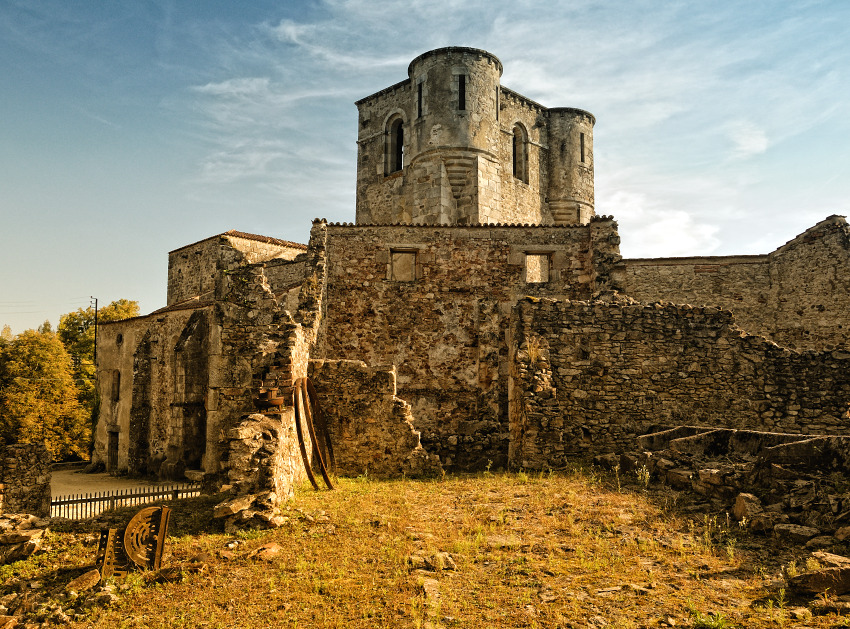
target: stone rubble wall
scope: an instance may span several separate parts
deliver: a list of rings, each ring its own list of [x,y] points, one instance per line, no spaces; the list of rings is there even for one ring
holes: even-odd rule
[[[50,522],[49,515],[42,518],[28,513],[0,513],[0,565],[11,564],[26,559],[41,548]]]
[[[51,495],[51,457],[44,443],[32,443],[30,444],[12,444],[0,446],[0,514],[7,513],[28,514],[40,517],[50,517]]]
[[[99,339],[99,347],[107,350],[110,359],[99,359],[99,383],[102,403],[96,432],[95,461],[107,462],[108,432],[117,431],[119,435],[118,470],[133,474],[158,474],[164,462],[179,460],[184,451],[183,442],[184,431],[193,433],[194,448],[203,452],[206,436],[202,427],[205,395],[209,374],[209,358],[215,338],[211,335],[213,308],[208,306],[199,309],[173,311],[107,326],[108,336]],[[118,401],[113,402],[111,396],[111,379],[108,366],[118,365],[121,373],[121,388]],[[167,477],[182,479],[182,470],[173,470]],[[195,411],[191,420],[184,416],[184,411]],[[122,344],[117,343],[117,334],[123,334]]]
[[[295,243],[270,242],[274,239],[247,238],[229,233],[224,233],[180,248],[169,252],[168,281],[168,295],[167,302],[168,306],[198,297],[211,296],[215,289],[218,276],[222,270],[233,270],[243,265],[278,259],[291,260],[304,252],[304,247]]]
[[[784,346],[800,350],[848,349],[847,338],[850,327],[850,273],[850,228],[842,216],[830,216],[768,255],[689,258],[625,259],[616,273],[620,275],[625,292],[636,299],[648,302],[660,300],[697,305],[715,305],[734,311],[737,324],[750,333],[763,335]]]
[[[222,452],[221,467],[221,485],[216,489],[232,494],[229,498],[216,507],[213,516],[228,518],[229,525],[242,526],[252,525],[277,526],[280,522],[279,504],[293,497],[296,486],[307,478],[296,432],[294,410],[291,406],[278,413],[253,413],[242,417],[235,425],[223,432],[220,447]],[[306,427],[302,427],[308,459],[312,461],[312,443]]]
[[[296,287],[300,289],[300,285],[304,279],[307,267],[306,255],[296,261],[276,260],[264,263],[263,264],[265,276],[271,290],[278,298],[284,293]]]
[[[422,444],[429,453],[438,455],[445,466],[460,469],[481,469],[489,463],[496,466],[506,465],[508,433],[507,413],[508,343],[505,336],[512,305],[526,294],[586,299],[601,288],[612,288],[606,272],[618,259],[619,238],[614,220],[597,217],[589,225],[565,227],[475,226],[463,228],[435,228],[412,226],[327,225],[327,312],[314,358],[351,358],[372,365],[396,365],[399,397],[411,403],[416,429],[422,432]],[[525,283],[525,265],[527,252],[549,255],[550,282],[538,284]],[[390,279],[393,251],[415,252],[415,278],[411,282]]]
[[[415,429],[410,405],[396,396],[396,371],[393,366],[371,368],[361,361],[349,360],[310,360],[309,375],[315,386],[318,400],[332,440],[337,474],[345,476],[367,475],[378,478],[435,474],[441,470],[438,459],[427,454],[420,444],[420,432]]]
[[[777,433],[691,426],[680,427],[639,437],[634,452],[614,453],[596,456],[593,463],[616,471],[625,478],[636,475],[646,485],[654,478],[678,490],[695,492],[728,513],[744,527],[756,533],[772,534],[783,541],[797,542],[811,549],[829,547],[850,536],[850,494],[847,490],[847,472],[850,467],[850,437]]]
[[[562,465],[568,456],[632,449],[636,436],[664,427],[685,424],[804,434],[844,434],[850,424],[846,414],[850,395],[850,355],[843,352],[797,352],[780,347],[762,337],[750,336],[736,326],[731,313],[720,309],[656,304],[647,305],[526,298],[515,306],[511,324],[512,344],[510,416],[512,440],[511,464],[529,469]]]
[[[312,229],[310,252],[304,262],[305,278],[300,290],[298,308],[294,313],[300,323],[277,302],[267,280],[265,265],[249,265],[228,276],[226,283],[219,287],[221,301],[216,305],[217,319],[221,327],[221,354],[210,386],[215,402],[214,421],[221,440],[216,449],[222,456],[216,467],[219,485],[231,486],[238,499],[239,509],[233,508],[233,513],[256,510],[272,515],[280,501],[289,497],[304,473],[296,438],[292,393],[295,381],[307,376],[309,358],[321,325],[325,286],[324,281],[326,224],[318,220]],[[262,389],[276,389],[285,400],[280,411],[259,414],[254,411],[254,400]],[[310,456],[312,451],[306,426],[302,429]],[[257,503],[254,507],[246,506],[250,498]]]
[[[226,470],[226,482],[240,494],[258,493],[272,490],[281,500],[294,496],[294,487],[307,477],[298,442],[293,408],[290,406],[280,413],[252,414],[242,417],[236,425],[223,433],[223,451],[222,468]],[[308,459],[312,460],[312,443],[306,427],[302,427]]]

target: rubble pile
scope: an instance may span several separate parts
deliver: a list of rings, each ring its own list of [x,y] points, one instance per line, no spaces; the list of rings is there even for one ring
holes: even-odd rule
[[[37,515],[5,513],[0,516],[0,564],[8,564],[27,558],[40,548],[50,520],[36,516]]]
[[[712,429],[689,426],[680,427],[639,437],[639,451],[598,456],[595,460],[598,464],[625,472],[635,472],[647,479],[656,479],[674,488],[702,495],[717,508],[723,508],[746,528],[757,533],[769,534],[812,549],[827,548],[850,538],[850,437],[790,434],[728,429]]]

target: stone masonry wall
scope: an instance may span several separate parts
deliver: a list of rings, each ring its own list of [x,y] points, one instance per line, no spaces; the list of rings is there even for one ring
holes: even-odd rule
[[[15,444],[0,446],[0,513],[15,513],[28,514],[44,517],[50,517],[51,493],[51,456],[43,443],[37,444]]]
[[[623,260],[622,264],[625,274],[623,281],[625,292],[631,297],[643,302],[663,301],[700,306],[717,306],[734,312],[736,323],[753,334],[769,335],[770,328],[766,320],[771,289],[768,255],[760,256],[740,256],[673,258]],[[772,323],[772,312],[769,316]]]
[[[97,383],[100,401],[99,416],[95,430],[92,462],[106,464],[109,433],[123,431],[124,439],[119,439],[119,458],[116,470],[128,470],[128,441],[126,437],[129,424],[129,417],[133,396],[133,373],[134,355],[140,341],[150,327],[150,322],[146,316],[98,325],[98,356]]]
[[[842,216],[831,216],[768,255],[624,260],[619,270],[626,293],[637,300],[650,302],[660,300],[697,305],[716,305],[734,311],[737,324],[750,333],[763,335],[782,345],[798,350],[848,348],[847,337],[850,324],[850,229]]]
[[[495,466],[506,464],[508,431],[507,419],[507,347],[505,335],[512,304],[525,294],[587,299],[597,290],[609,288],[607,271],[618,259],[618,238],[614,221],[602,217],[585,226],[561,227],[476,226],[463,228],[328,225],[327,312],[317,358],[352,358],[373,365],[395,365],[398,371],[398,396],[412,404],[415,428],[422,432],[422,444],[429,453],[439,455],[444,465],[461,469],[481,468],[491,461]],[[542,255],[548,260],[549,282],[526,283],[526,254]],[[397,279],[393,264],[407,255],[410,280]]]
[[[492,222],[552,224],[545,198],[549,180],[548,163],[548,135],[544,107],[509,90],[502,88],[500,92],[500,110],[499,115],[500,141],[495,150],[500,162],[501,196],[499,212],[493,215]],[[527,156],[528,182],[522,181],[513,175],[513,130],[515,124],[520,124],[526,132],[528,139],[526,146]]]
[[[210,441],[231,430],[246,416],[254,411],[254,399],[262,389],[277,388],[286,400],[285,407],[292,411],[291,394],[295,380],[307,376],[308,363],[322,320],[325,286],[325,249],[326,225],[319,221],[312,229],[310,251],[304,262],[305,277],[300,290],[298,309],[293,313],[287,312],[277,300],[268,282],[265,264],[249,265],[223,277],[217,288],[216,321],[220,343],[220,352],[211,357],[210,379],[207,405]],[[218,469],[219,460],[209,458],[205,469],[211,473]],[[222,447],[218,444],[211,451],[219,454]]]
[[[592,116],[586,112],[564,108],[550,109],[499,85],[502,67],[498,59],[483,50],[454,47],[429,51],[410,62],[409,78],[356,102],[359,112],[356,205],[357,224],[443,224],[464,225],[480,223],[540,224],[587,222],[593,214],[593,181]],[[389,127],[400,119],[403,125],[403,168],[394,171],[388,167],[393,143]],[[515,176],[513,148],[514,128],[519,124],[526,139],[519,148],[525,164],[525,176]],[[556,206],[554,213],[549,206],[550,197]],[[459,90],[463,76],[463,97]]]
[[[95,431],[95,447],[92,462],[107,464],[109,433],[118,432],[118,452],[117,471],[135,474],[157,473],[159,464],[167,458],[175,410],[172,403],[182,394],[186,373],[185,369],[179,371],[175,357],[175,348],[188,322],[196,312],[204,312],[204,317],[210,317],[210,306],[193,309],[178,309],[107,324],[100,327],[98,337],[98,384],[101,402],[100,413]],[[201,365],[190,365],[189,372],[194,366],[196,376],[200,377]],[[118,389],[113,388],[117,378]],[[190,375],[190,382],[196,379]]]
[[[243,265],[276,259],[291,260],[305,251],[306,247],[300,244],[230,231],[169,252],[168,285],[168,295],[167,302],[169,306],[195,297],[210,298],[215,290],[216,282],[219,272],[223,270],[233,270]]]
[[[333,443],[337,474],[345,476],[366,475],[381,478],[429,474],[440,470],[436,457],[429,457],[420,444],[420,433],[415,429],[410,405],[396,396],[396,368],[369,368],[362,361],[346,360],[311,360],[309,367],[309,375],[315,386],[318,399]]]
[[[232,427],[223,432],[221,446],[222,452],[221,467],[223,471],[225,490],[231,490],[239,496],[253,495],[276,504],[293,496],[295,486],[307,477],[300,451],[296,432],[293,407],[289,406],[284,412],[263,414],[255,413],[244,416]],[[309,434],[305,429],[303,433],[308,454],[313,452]],[[265,492],[273,493],[274,497],[262,496]]]
[[[302,258],[296,261],[276,260],[264,263],[265,275],[268,283],[272,292],[277,296],[297,286],[299,288],[304,279],[307,265],[306,260]]]
[[[769,255],[773,291],[771,303],[774,307],[773,331],[770,337],[780,344],[799,349],[824,349],[841,348],[850,352],[850,344],[847,339],[850,332],[850,227],[843,216],[830,216]]]
[[[521,301],[514,310],[511,330],[516,350],[512,352],[510,413],[512,440],[511,463],[517,466],[536,468],[562,465],[566,456],[633,448],[635,437],[661,427],[684,424],[809,434],[846,434],[850,422],[846,415],[850,394],[850,354],[838,351],[800,353],[780,347],[761,337],[748,335],[735,325],[731,313],[714,308],[528,299]]]

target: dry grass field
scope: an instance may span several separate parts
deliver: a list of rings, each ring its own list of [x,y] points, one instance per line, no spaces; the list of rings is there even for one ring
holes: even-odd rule
[[[168,582],[157,582],[151,574],[136,573],[114,583],[119,600],[108,606],[92,605],[84,595],[72,600],[62,591],[68,582],[92,566],[100,521],[58,523],[50,534],[46,550],[24,562],[2,568],[2,594],[26,591],[28,622],[54,624],[58,605],[73,627],[329,627],[620,628],[677,627],[710,628],[843,627],[850,623],[834,613],[811,616],[784,588],[783,572],[805,564],[807,551],[774,546],[769,539],[750,536],[724,513],[703,513],[687,503],[688,498],[665,488],[648,488],[636,478],[601,477],[597,472],[579,469],[570,472],[494,474],[383,482],[364,478],[339,479],[336,491],[301,490],[285,509],[288,521],[281,529],[225,534],[209,517],[215,497],[176,502],[163,566],[181,567]],[[127,522],[132,509],[110,514],[113,527]]]

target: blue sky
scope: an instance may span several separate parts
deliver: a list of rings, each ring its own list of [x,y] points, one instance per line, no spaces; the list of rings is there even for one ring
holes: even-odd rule
[[[137,299],[146,313],[165,304],[167,251],[232,228],[306,243],[311,219],[354,220],[356,100],[405,78],[408,62],[425,50],[450,45],[481,47],[498,56],[504,64],[502,84],[548,106],[576,106],[595,113],[596,213],[614,215],[619,223],[624,257],[767,253],[830,214],[847,214],[850,195],[850,1],[718,0],[713,2],[497,0],[326,0],[317,2],[88,0],[0,0],[0,322],[19,332],[87,304],[92,294],[103,304],[118,298]]]

